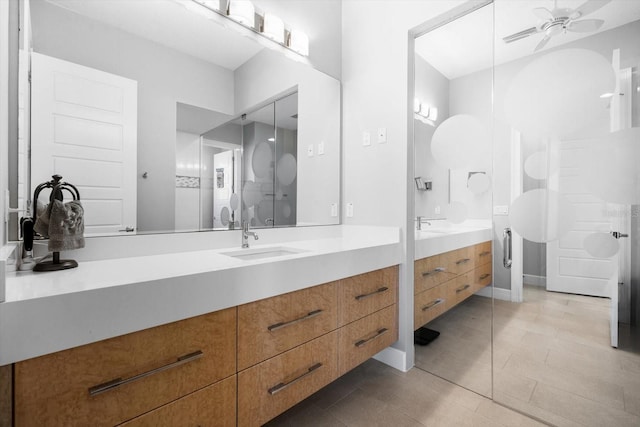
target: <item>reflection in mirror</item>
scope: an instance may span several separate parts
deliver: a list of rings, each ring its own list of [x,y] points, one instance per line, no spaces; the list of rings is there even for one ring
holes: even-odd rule
[[[422,35],[415,40],[415,99],[420,111],[414,118],[414,148],[415,174],[432,183],[430,191],[415,191],[416,248],[414,295],[415,366],[490,398],[492,393],[491,305],[492,264],[491,259],[491,127],[491,90],[493,51],[493,5],[487,5]],[[481,237],[466,241],[466,237],[474,233]],[[466,25],[473,25],[474,32],[464,31]],[[435,110],[437,115],[423,114]],[[469,65],[472,56],[474,66]]]
[[[291,58],[276,47],[274,51],[250,36],[236,32],[234,28],[190,11],[174,0],[156,0],[152,2],[90,2],[74,0],[21,0],[24,33],[20,65],[24,120],[32,120],[21,127],[25,154],[31,145],[31,167],[20,171],[25,205],[33,188],[56,172],[79,187],[85,205],[86,236],[226,229],[237,227],[244,209],[256,226],[281,226],[338,224],[331,207],[339,201],[340,82]],[[276,139],[246,150],[270,155],[268,163],[256,166],[263,179],[272,181],[272,188],[261,182],[259,192],[267,197],[248,206],[238,199],[235,210],[231,201],[243,196],[242,181],[245,168],[253,172],[251,158],[242,153],[242,142],[249,139],[250,127],[259,128],[264,122],[259,117],[246,126],[237,121],[237,139],[227,131],[244,113],[249,117],[273,101],[271,118],[272,137]],[[323,146],[325,155],[300,161],[298,138],[306,146]],[[295,92],[298,112],[277,117],[278,109],[287,114],[286,96]],[[27,83],[29,69],[32,76],[31,94]]]

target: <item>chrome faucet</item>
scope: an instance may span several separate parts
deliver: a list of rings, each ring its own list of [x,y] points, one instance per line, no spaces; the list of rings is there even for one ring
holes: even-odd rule
[[[417,230],[422,230],[422,224],[426,224],[430,226],[431,226],[431,222],[429,221],[443,221],[448,219],[446,218],[426,218],[422,216],[417,216],[416,219],[417,222],[416,227]]]
[[[245,221],[242,222],[242,248],[249,248],[249,244],[248,237],[251,236],[256,240],[259,238],[257,233],[249,231],[249,222],[245,220]]]

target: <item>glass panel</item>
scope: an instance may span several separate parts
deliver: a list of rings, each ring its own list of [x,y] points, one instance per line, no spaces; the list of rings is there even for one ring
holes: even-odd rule
[[[251,227],[274,226],[274,202],[275,194],[274,190],[276,141],[275,136],[275,107],[272,103],[256,111],[242,116],[241,121],[243,140],[242,185],[242,221],[248,221]]]
[[[496,229],[512,228],[512,270],[498,267],[505,280],[496,283],[494,307],[494,400],[555,425],[640,425],[640,336],[637,323],[640,316],[638,236],[638,205],[640,201],[640,122],[638,68],[640,64],[640,2],[623,0],[601,1],[516,2],[503,0],[495,1],[495,70],[494,173],[505,178],[494,180],[494,222]]]
[[[492,393],[491,374],[491,291],[492,277],[491,184],[494,175],[491,169],[493,22],[493,5],[487,5],[419,37],[415,40],[415,92],[414,149],[416,185],[415,196],[416,231],[414,300],[415,366],[490,398]],[[474,32],[465,31],[473,26]]]
[[[276,124],[275,168],[276,166],[274,204],[274,224],[279,226],[296,225],[297,221],[297,186],[298,128],[298,94],[296,93],[275,102]],[[317,155],[323,155],[319,151]]]

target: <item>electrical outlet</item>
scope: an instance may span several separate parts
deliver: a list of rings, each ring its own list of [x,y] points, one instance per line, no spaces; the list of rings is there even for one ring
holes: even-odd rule
[[[363,141],[363,146],[370,146],[371,144],[371,136],[369,132],[368,131],[364,131],[362,135]]]
[[[347,203],[346,210],[346,216],[349,217],[353,217],[354,212],[354,208],[353,203]]]
[[[318,155],[324,155],[324,143],[323,141],[318,144],[318,146],[317,151]]]
[[[332,203],[331,206],[331,217],[337,217],[338,215],[338,207],[337,203]]]
[[[493,207],[493,214],[496,215],[505,215],[505,216],[509,214],[509,207],[506,205],[497,205]]]
[[[310,144],[308,147],[308,152],[307,150],[308,157],[313,157],[314,155],[314,148],[313,144]]]
[[[378,143],[386,143],[387,141],[387,132],[386,128],[380,128],[379,127],[377,137],[378,139]]]
[[[441,208],[439,205],[435,207],[434,213],[437,215],[439,215],[441,212]]]

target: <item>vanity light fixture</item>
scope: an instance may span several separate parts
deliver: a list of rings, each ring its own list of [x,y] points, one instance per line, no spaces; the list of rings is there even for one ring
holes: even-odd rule
[[[262,30],[262,34],[271,39],[283,45],[285,41],[285,26],[283,20],[271,13],[267,12],[264,15]]]
[[[438,115],[438,111],[437,107],[431,107],[430,106],[428,115],[426,117],[427,119],[435,122],[437,119]]]
[[[255,28],[255,10],[254,6],[252,2],[248,0],[229,0],[227,11],[228,17],[242,24],[251,28]]]
[[[256,11],[252,2],[248,0],[174,0],[193,12],[213,18],[217,15],[208,12],[214,12],[219,16],[229,19],[258,34],[302,56],[309,56],[309,37],[303,32],[296,29],[288,29],[285,23],[278,17],[269,12]]]
[[[300,54],[304,56],[309,56],[309,39],[307,35],[303,32],[299,30],[292,29],[289,34],[287,46],[291,49]]]

